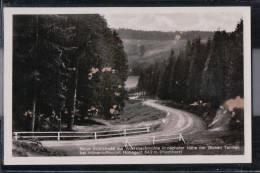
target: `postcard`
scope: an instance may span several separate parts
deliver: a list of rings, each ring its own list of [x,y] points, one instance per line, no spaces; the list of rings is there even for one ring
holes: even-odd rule
[[[174,164],[219,163],[251,163],[251,38],[250,7],[110,7],[58,8],[44,7],[40,8],[6,7],[4,11],[4,165],[34,165],[99,164]]]

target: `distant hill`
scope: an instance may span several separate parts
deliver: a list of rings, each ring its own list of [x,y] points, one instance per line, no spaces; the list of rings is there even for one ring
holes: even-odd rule
[[[128,29],[119,29],[116,30],[123,42],[124,48],[128,58],[128,62],[130,69],[134,69],[141,66],[142,68],[156,61],[161,61],[168,58],[170,54],[171,50],[174,50],[175,54],[177,54],[183,49],[186,44],[187,40],[192,40],[196,38],[201,38],[202,41],[206,41],[213,36],[213,32],[199,31],[189,31],[183,32],[179,31],[173,32],[149,31],[134,30]]]
[[[131,29],[117,29],[117,31],[119,35],[122,39],[128,39],[147,40],[172,40],[176,39],[176,36],[181,35],[181,39],[187,40],[191,40],[199,37],[203,40],[213,36],[213,32],[207,31],[180,31],[170,32],[152,31],[133,30]]]
[[[133,39],[122,39],[123,41],[124,48],[127,55],[128,59],[129,66],[130,68],[136,65],[142,64],[143,65],[147,65],[161,60],[166,59],[169,57],[171,50],[174,50],[176,54],[177,53],[181,50],[182,50],[186,43],[186,40],[178,40],[180,41],[172,40],[145,40],[139,39],[141,40]]]

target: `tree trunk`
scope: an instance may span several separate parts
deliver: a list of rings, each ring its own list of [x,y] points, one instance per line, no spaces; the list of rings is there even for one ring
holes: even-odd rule
[[[35,126],[36,114],[36,98],[34,95],[33,103],[32,116],[32,132],[36,131],[35,130]]]
[[[78,77],[78,71],[79,59],[78,57],[76,69],[75,80],[75,87],[74,91],[73,104],[73,111],[70,119],[69,126],[69,130],[72,130],[72,128],[74,124],[76,112],[77,95]]]
[[[34,133],[35,129],[36,113],[36,76],[34,76],[34,77],[33,81],[34,80],[33,84],[34,82],[33,101],[32,116],[32,130]],[[37,52],[38,54],[39,40],[39,30],[38,26],[39,28],[38,22],[39,24],[39,19],[37,15],[36,18],[36,25],[37,23],[36,32],[36,44]],[[37,74],[33,74],[35,75],[36,75]]]
[[[61,131],[62,125],[62,111],[60,109],[59,114],[59,131]]]
[[[70,129],[71,130],[74,124],[76,112],[76,108],[77,94],[77,78],[76,80],[76,84],[74,92],[73,103],[73,112],[71,116],[70,127],[69,125]]]

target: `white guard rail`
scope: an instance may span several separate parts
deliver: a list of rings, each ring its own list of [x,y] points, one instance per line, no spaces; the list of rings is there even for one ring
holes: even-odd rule
[[[143,143],[155,145],[156,144],[164,143],[168,141],[169,142],[174,142],[172,141],[179,142],[183,142],[185,145],[186,141],[184,139],[183,135],[180,133],[181,134],[177,134],[165,136],[155,136],[141,137],[143,138],[137,137],[129,137],[125,138],[125,147],[129,147],[128,146],[133,149],[132,144],[131,146],[132,141],[135,145],[138,145],[140,142],[140,146]]]
[[[149,126],[147,127],[136,128],[128,129],[112,130],[106,131],[86,132],[72,132],[68,131],[52,132],[13,132],[13,136],[14,140],[24,139],[28,139],[51,140],[73,139],[77,138],[82,139],[94,139],[110,137],[123,136],[138,135],[136,134],[150,133],[150,128]]]

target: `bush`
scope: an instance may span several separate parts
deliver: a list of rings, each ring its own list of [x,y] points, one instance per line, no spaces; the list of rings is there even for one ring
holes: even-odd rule
[[[65,152],[59,151],[54,150],[45,148],[40,141],[36,140],[30,140],[26,141],[14,141],[13,144],[14,145],[18,148],[21,148],[28,152],[32,152],[33,153],[42,155],[47,156],[66,156]],[[18,151],[20,150],[15,150],[13,151],[17,153],[12,153],[15,154],[16,154],[20,156],[25,156],[25,153],[22,153]]]

